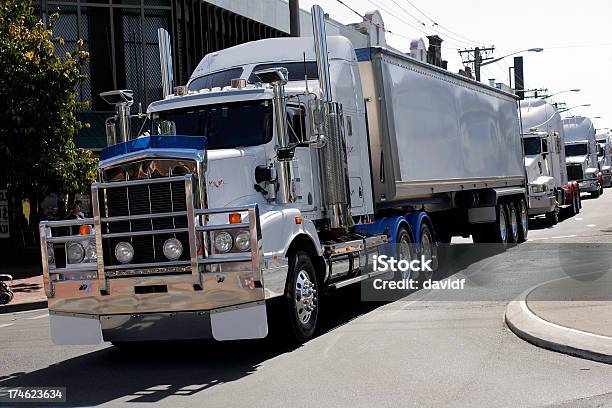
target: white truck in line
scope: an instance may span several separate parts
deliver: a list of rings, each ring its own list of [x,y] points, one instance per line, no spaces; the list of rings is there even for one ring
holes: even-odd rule
[[[227,340],[265,337],[268,330],[267,301],[278,297],[286,309],[286,328],[300,342],[314,335],[321,310],[320,296],[329,291],[374,278],[373,258],[387,242],[405,248],[413,242],[419,253],[402,254],[433,259],[438,241],[448,241],[452,235],[473,235],[476,242],[521,242],[528,233],[526,190],[516,97],[385,48],[355,49],[345,37],[326,37],[323,9],[312,7],[314,38],[275,38],[246,43],[204,56],[187,84],[146,109],[153,133],[129,141],[130,91],[113,91],[102,95],[118,109],[107,125],[109,147],[102,152],[98,181],[92,185],[93,219],[40,223],[45,288],[49,301],[52,340],[59,344],[87,344],[108,341],[118,344],[151,340],[201,338]],[[167,33],[159,35],[161,56],[169,56]],[[165,75],[172,72],[167,63],[161,65]]]
[[[558,223],[560,210],[564,208],[570,216],[579,213],[581,205],[579,187],[577,181],[568,181],[565,152],[565,138],[562,120],[555,106],[544,99],[534,98],[521,102],[522,132],[525,167],[529,189],[529,216],[536,216],[544,215],[550,224]]]
[[[600,170],[602,174],[602,186],[605,188],[612,187],[612,142],[610,134],[606,133],[597,133],[596,136],[596,140],[598,144],[598,161]]]
[[[569,180],[579,182],[580,192],[588,192],[593,197],[598,198],[603,192],[603,180],[598,161],[598,146],[595,136],[595,129],[590,119],[582,116],[571,116],[563,119],[563,125],[565,136],[565,151],[567,168],[567,172]]]

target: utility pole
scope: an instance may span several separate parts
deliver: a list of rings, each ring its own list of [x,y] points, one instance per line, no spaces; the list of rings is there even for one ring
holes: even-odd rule
[[[481,78],[481,74],[480,71],[483,60],[484,61],[493,59],[492,54],[496,48],[493,46],[489,47],[475,47],[474,49],[458,50],[459,53],[463,60],[463,64],[473,64],[476,81],[480,82]],[[467,54],[467,60],[464,59],[464,54]]]
[[[300,11],[299,4],[299,0],[289,0],[290,22],[290,35],[293,37],[300,37],[300,16],[299,18]]]

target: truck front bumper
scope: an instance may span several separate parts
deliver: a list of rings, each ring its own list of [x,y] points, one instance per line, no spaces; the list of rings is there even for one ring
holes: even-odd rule
[[[533,216],[545,214],[554,211],[555,207],[557,203],[555,195],[533,195],[529,194],[529,208],[528,212],[529,216]]]
[[[266,305],[264,301],[255,302],[218,309],[198,311],[162,312],[137,314],[97,315],[90,315],[56,312],[50,311],[51,338],[55,344],[72,345],[97,344],[104,341],[119,342],[160,341],[164,340],[205,339],[228,340],[262,338],[267,335]]]
[[[584,180],[579,182],[580,192],[595,192],[598,190],[598,186],[596,178],[592,180]]]

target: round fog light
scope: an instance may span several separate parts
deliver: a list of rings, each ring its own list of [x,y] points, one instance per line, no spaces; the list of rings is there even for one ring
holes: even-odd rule
[[[85,251],[83,247],[80,243],[73,242],[67,245],[66,251],[67,259],[69,264],[75,264],[79,263],[83,261],[85,255]]]
[[[215,233],[214,243],[215,249],[221,253],[227,253],[232,249],[233,245],[233,239],[231,235],[227,232],[221,232],[216,234]]]
[[[134,254],[134,249],[132,245],[128,242],[119,242],[115,248],[115,256],[118,261],[124,264],[131,262],[133,258]]]
[[[236,235],[235,242],[236,247],[241,251],[248,251],[250,248],[250,240],[251,236],[249,231],[242,231]]]
[[[178,239],[174,238],[169,238],[164,242],[163,247],[163,252],[167,259],[172,260],[179,259],[183,252],[183,248],[182,243]]]

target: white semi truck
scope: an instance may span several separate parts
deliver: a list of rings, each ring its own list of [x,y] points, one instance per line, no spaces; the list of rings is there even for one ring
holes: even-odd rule
[[[113,91],[103,96],[117,106],[117,115],[108,122],[109,147],[102,152],[98,181],[92,185],[93,219],[40,223],[42,256],[53,340],[59,344],[117,343],[165,339],[206,338],[225,340],[266,337],[268,300],[282,299],[288,329],[299,342],[313,336],[321,309],[320,296],[329,291],[373,278],[372,257],[388,242],[407,249],[412,242],[418,252],[402,254],[433,259],[437,243],[454,235],[473,235],[476,242],[521,242],[527,235],[526,187],[516,97],[399,53],[376,47],[356,50],[345,37],[326,37],[322,8],[313,6],[313,38],[279,38],[250,42],[205,56],[186,85],[147,108],[152,133],[129,141],[129,91]],[[161,34],[161,54],[168,57],[167,37]]]
[[[612,187],[612,143],[611,136],[607,133],[596,133],[596,139],[598,146],[598,160],[599,166],[602,176],[602,186],[606,188],[608,187]]]
[[[574,116],[563,119],[563,126],[565,134],[565,151],[567,168],[567,172],[569,180],[579,182],[580,192],[588,192],[593,197],[598,198],[603,192],[603,184],[602,175],[599,168],[597,149],[598,147],[595,136],[595,129],[590,119],[582,116]]]
[[[545,215],[548,222],[554,225],[559,221],[559,213],[561,209],[566,210],[570,216],[579,212],[581,203],[579,187],[577,181],[568,181],[565,152],[565,139],[562,119],[555,106],[544,99],[534,98],[521,102],[522,134],[525,159],[525,167],[529,188],[529,216],[536,216]]]

